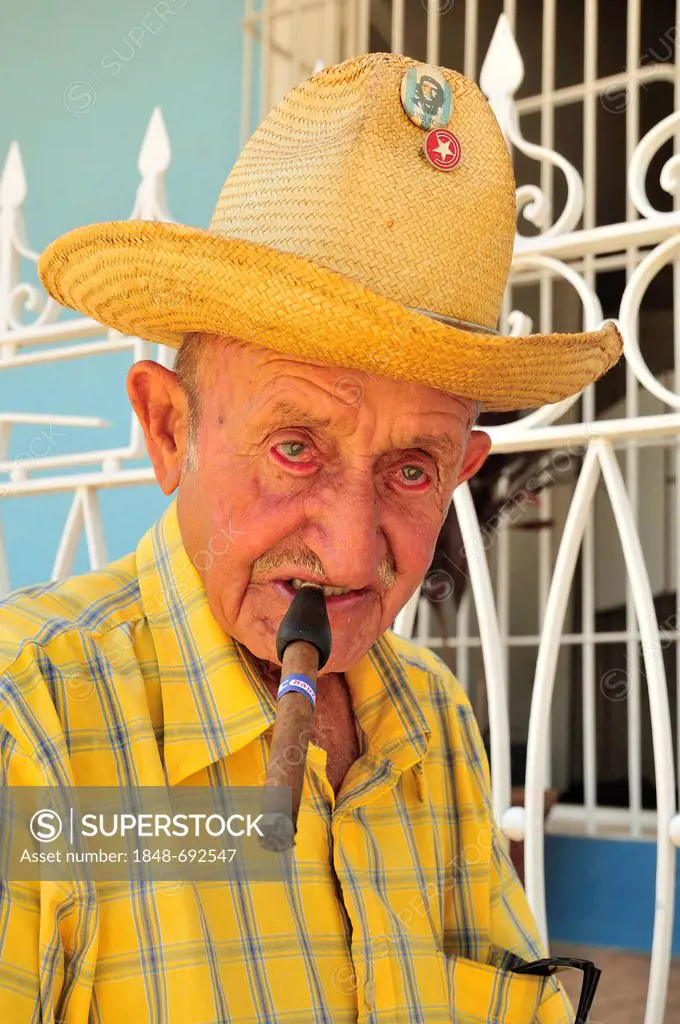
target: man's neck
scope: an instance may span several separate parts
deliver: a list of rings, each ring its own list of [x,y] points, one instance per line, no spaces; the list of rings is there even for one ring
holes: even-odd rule
[[[279,685],[281,673],[281,666],[275,663],[257,657],[251,653],[251,657],[254,663],[259,676],[265,683],[273,683]]]
[[[250,654],[259,677],[265,684],[276,700],[277,693],[281,678],[281,666],[275,663],[257,657],[250,652]],[[343,673],[330,673],[325,676],[326,680],[334,680],[346,686]]]
[[[340,673],[329,673],[324,676],[319,692],[313,719],[311,742],[327,752],[326,771],[328,780],[336,796],[339,792],[342,782],[349,768],[360,755],[359,729],[354,717],[351,698],[344,675]],[[251,654],[255,668],[275,702],[276,701],[281,675],[281,665],[258,658]]]

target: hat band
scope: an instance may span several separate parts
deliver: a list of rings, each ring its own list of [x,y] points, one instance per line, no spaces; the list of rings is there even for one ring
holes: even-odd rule
[[[500,331],[484,326],[447,316],[439,313],[408,306],[407,308],[413,312],[425,315],[432,319],[439,321],[449,326],[461,328],[471,332],[499,336]]]

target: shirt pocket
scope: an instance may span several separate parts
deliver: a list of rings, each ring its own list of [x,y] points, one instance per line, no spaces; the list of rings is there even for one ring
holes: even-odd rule
[[[452,1024],[531,1024],[535,1021],[548,979],[540,976],[518,974],[452,954],[446,954],[445,957]]]

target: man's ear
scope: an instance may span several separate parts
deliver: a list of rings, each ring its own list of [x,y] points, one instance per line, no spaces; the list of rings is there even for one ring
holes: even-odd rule
[[[458,476],[456,486],[470,479],[481,467],[488,456],[491,445],[491,439],[485,431],[476,429],[471,431],[464,456]]]
[[[127,390],[129,398],[143,430],[148,452],[152,462],[157,480],[164,494],[171,495],[179,484],[187,437],[188,407],[186,396],[176,374],[158,363],[144,359],[132,365],[127,376]]]

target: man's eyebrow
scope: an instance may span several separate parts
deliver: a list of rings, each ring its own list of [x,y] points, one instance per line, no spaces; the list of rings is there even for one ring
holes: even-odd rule
[[[268,419],[291,421],[314,428],[323,429],[330,426],[332,420],[328,417],[321,417],[313,415],[308,410],[291,400],[283,399],[276,402],[262,411],[261,416]]]
[[[443,458],[450,457],[457,458],[461,451],[461,445],[453,440],[448,434],[439,435],[425,434],[421,434],[413,438],[407,448],[423,448],[433,454]]]

